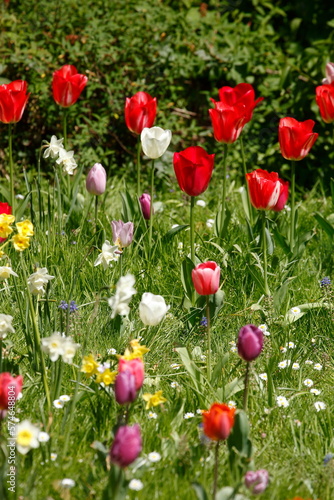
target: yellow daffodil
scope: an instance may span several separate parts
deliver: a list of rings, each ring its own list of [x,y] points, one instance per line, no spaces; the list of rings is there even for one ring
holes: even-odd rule
[[[26,221],[18,222],[16,225],[17,230],[20,235],[27,236],[29,237],[34,235],[34,229],[33,224],[28,220],[24,220]]]
[[[13,231],[13,230],[8,223],[1,223],[0,221],[0,238],[7,238]]]
[[[146,409],[157,406],[167,401],[167,399],[162,396],[162,389],[154,394],[147,393],[143,394],[143,398],[146,402]]]
[[[140,344],[138,339],[135,339],[130,342],[130,348],[126,348],[126,349],[123,356],[121,356],[122,358],[126,360],[130,360],[138,358],[142,358],[144,354],[146,354],[151,349],[149,349],[145,346]]]
[[[113,383],[114,383],[115,379],[117,375],[117,371],[115,371],[111,372],[109,368],[102,373],[99,373],[96,378],[96,382],[99,383],[103,383],[107,386]]]
[[[5,224],[12,225],[15,220],[15,216],[10,214],[8,214],[2,213],[4,214],[0,214],[0,226],[1,224]]]
[[[12,240],[14,247],[16,250],[21,252],[28,248],[30,244],[30,240],[29,237],[25,236],[24,236],[21,234],[17,234],[12,238],[11,242]]]
[[[100,365],[99,364],[95,359],[91,353],[90,355],[86,356],[84,356],[82,363],[81,371],[85,373],[89,377],[99,372],[97,370]]]

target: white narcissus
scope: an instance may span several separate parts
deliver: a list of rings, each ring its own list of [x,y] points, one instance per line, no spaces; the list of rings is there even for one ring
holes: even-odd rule
[[[59,150],[64,149],[63,144],[63,138],[59,139],[54,135],[53,134],[50,141],[51,142],[46,144],[46,148],[43,155],[44,158],[48,158],[49,156],[52,158],[56,158],[59,154]]]
[[[10,276],[11,275],[18,277],[18,275],[14,272],[10,266],[0,266],[0,280],[8,279]]]
[[[121,277],[117,283],[116,288],[116,292],[114,296],[108,299],[108,303],[112,310],[111,318],[114,319],[117,315],[126,316],[130,313],[129,303],[133,295],[136,294],[136,290],[132,287],[135,283],[135,278],[132,274],[128,274],[125,276]]]
[[[54,276],[49,275],[48,272],[47,268],[37,268],[37,271],[29,276],[27,281],[28,283],[29,290],[32,294],[37,295],[41,295],[45,294],[44,285],[47,285],[48,281],[54,279]]]
[[[171,141],[172,134],[170,130],[165,130],[159,127],[154,127],[150,128],[144,128],[141,134],[141,142],[143,151],[145,155],[152,159],[156,159],[160,157],[164,154],[168,147]]]
[[[13,316],[2,314],[0,314],[0,339],[4,339],[7,335],[7,333],[14,333],[15,331],[12,325]]]
[[[155,295],[148,292],[143,294],[141,301],[139,305],[139,314],[142,321],[146,326],[155,326],[159,324],[162,320],[167,312],[170,308],[170,306],[167,306],[163,297],[159,295]]]
[[[94,263],[94,266],[98,266],[101,263],[105,271],[109,266],[110,262],[114,261],[118,261],[119,255],[120,254],[114,253],[119,250],[117,245],[112,246],[108,240],[105,241],[102,246],[102,250],[100,254]]]
[[[39,438],[40,430],[28,420],[24,420],[16,425],[16,446],[19,453],[24,454],[28,453],[32,448],[38,448],[40,444],[38,438]]]

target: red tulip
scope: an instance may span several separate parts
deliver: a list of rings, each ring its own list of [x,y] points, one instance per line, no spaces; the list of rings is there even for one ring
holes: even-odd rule
[[[0,85],[0,121],[4,123],[16,123],[21,119],[30,94],[27,94],[27,82],[22,80],[17,80],[8,84]]]
[[[300,160],[306,157],[317,138],[318,134],[312,132],[315,122],[312,120],[307,120],[303,122],[299,122],[293,118],[288,117],[280,119],[278,135],[279,135],[279,142],[282,156],[287,159],[292,160]]]
[[[128,426],[126,425],[119,427],[116,433],[115,438],[110,450],[110,456],[111,462],[116,464],[122,468],[127,466],[133,462],[137,458],[140,453],[142,449],[142,442],[140,430],[140,427],[137,423],[132,426]]]
[[[130,98],[126,98],[125,107],[125,120],[126,124],[130,131],[140,135],[144,128],[151,128],[153,125],[156,117],[157,107],[157,99],[151,97],[148,93],[144,92],[137,92],[134,96]]]
[[[270,173],[262,169],[258,169],[250,173],[246,174],[246,178],[248,185],[250,200],[254,207],[261,210],[268,210],[281,211],[284,207],[288,198],[289,182],[283,180],[279,178],[277,172],[272,172]]]
[[[219,287],[220,273],[220,268],[214,261],[209,261],[204,263],[198,264],[192,271],[192,279],[194,287],[197,293],[201,295],[207,295],[214,294],[218,291]]]
[[[87,83],[88,79],[85,75],[79,74],[75,66],[71,65],[64,65],[63,67],[53,73],[52,88],[54,100],[62,107],[69,107],[77,101]]]
[[[136,390],[138,390],[142,387],[144,379],[145,374],[144,373],[144,364],[142,360],[143,359],[137,358],[130,360],[126,360],[122,358],[119,361],[118,369],[119,373],[128,370],[133,374],[135,378],[135,382]]]
[[[222,102],[213,101],[215,106],[215,109],[209,109],[210,116],[214,132],[214,136],[217,141],[220,142],[229,144],[235,142],[238,138],[244,126],[247,122],[247,117],[248,117],[246,108],[244,104],[240,103],[230,106]]]
[[[248,362],[252,361],[258,357],[261,352],[263,348],[263,334],[262,330],[253,325],[249,324],[241,328],[238,335],[238,341],[237,343],[238,353],[241,358]]]
[[[316,102],[319,108],[321,116],[325,123],[330,123],[334,121],[334,83],[328,85],[323,85],[316,87]]]
[[[204,192],[207,188],[211,178],[214,166],[215,154],[208,154],[202,147],[194,146],[195,147],[190,147],[179,153],[174,153],[173,161],[174,169],[179,185],[181,190],[185,192],[190,196],[197,196]]]
[[[13,377],[9,372],[0,373],[0,410],[6,410],[10,407],[15,405],[15,401],[22,388],[23,380],[23,376],[19,376]]]
[[[241,104],[245,106],[246,122],[247,123],[251,120],[254,108],[265,98],[261,97],[255,100],[255,92],[251,84],[246,83],[242,83],[233,88],[226,86],[222,87],[219,91],[219,98],[222,103],[227,106],[233,106],[237,104]]]
[[[203,428],[204,434],[208,437],[213,440],[223,440],[227,439],[234,425],[234,420],[235,408],[231,408],[227,405],[218,403],[214,403],[209,410],[203,412]]]
[[[12,208],[8,203],[4,202],[0,202],[0,215],[3,214],[12,214]],[[7,238],[1,238],[0,236],[0,243],[7,240],[5,239]]]

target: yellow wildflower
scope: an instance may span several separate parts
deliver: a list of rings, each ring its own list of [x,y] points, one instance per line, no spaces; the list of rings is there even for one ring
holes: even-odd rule
[[[99,373],[96,378],[96,382],[98,383],[102,383],[102,382],[107,386],[113,383],[114,383],[115,379],[117,375],[117,371],[113,371],[112,373],[108,367],[103,373]]]
[[[26,221],[18,222],[16,225],[17,230],[20,235],[27,236],[29,237],[34,235],[34,229],[33,224],[28,220],[24,220]]]
[[[15,216],[10,214],[8,214],[2,213],[4,214],[0,214],[0,225],[2,224],[6,224],[11,225],[15,220]]]
[[[130,342],[130,348],[126,348],[126,349],[123,356],[121,356],[122,358],[126,360],[130,360],[138,358],[142,358],[145,353],[149,352],[150,348],[149,350],[146,346],[140,344],[138,339],[135,339]]]
[[[29,237],[25,236],[24,236],[21,234],[17,234],[12,238],[11,242],[12,240],[14,247],[17,251],[23,251],[27,248],[28,248],[30,244],[30,240]]]
[[[84,356],[82,363],[81,371],[85,373],[89,377],[99,372],[97,370],[100,365],[99,364],[94,358],[92,354],[91,354],[87,356]]]
[[[13,230],[8,223],[1,223],[0,221],[0,238],[7,238],[13,231]]]
[[[162,389],[154,394],[147,393],[143,394],[143,398],[146,402],[146,409],[150,409],[152,407],[157,406],[167,401],[167,399],[162,396]]]

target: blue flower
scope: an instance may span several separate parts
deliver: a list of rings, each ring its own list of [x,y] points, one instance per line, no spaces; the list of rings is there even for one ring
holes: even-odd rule
[[[207,320],[208,319],[204,316],[200,322],[201,327],[202,326],[205,326],[206,327],[208,323]]]
[[[73,313],[77,311],[78,309],[78,307],[74,300],[73,299],[70,303],[70,313]]]
[[[329,277],[325,277],[320,280],[320,286],[322,287],[326,287],[331,285],[331,279]]]
[[[63,300],[59,303],[61,304],[57,307],[63,310],[67,310],[68,306],[68,304]]]
[[[333,453],[330,453],[326,454],[323,460],[323,464],[326,465],[334,458],[334,454]]]

